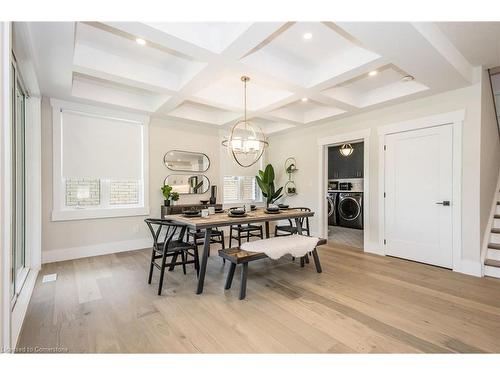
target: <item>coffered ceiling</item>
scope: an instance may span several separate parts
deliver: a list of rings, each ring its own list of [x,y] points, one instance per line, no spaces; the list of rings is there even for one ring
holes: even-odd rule
[[[472,82],[472,66],[454,46],[438,26],[431,23],[345,23],[322,22],[242,23],[161,23],[79,22],[75,23],[28,23],[42,93],[48,96],[110,106],[223,129],[243,117],[243,84],[240,79],[243,74],[251,77],[248,87],[248,114],[267,134],[324,122],[373,108],[468,85]]]

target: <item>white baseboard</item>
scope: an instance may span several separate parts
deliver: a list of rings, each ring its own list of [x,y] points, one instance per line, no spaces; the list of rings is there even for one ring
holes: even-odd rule
[[[19,337],[29,304],[35,285],[37,277],[39,271],[35,269],[31,269],[28,274],[20,294],[17,299],[13,310],[11,316],[11,349],[15,348]]]
[[[377,242],[369,242],[364,245],[364,252],[379,255],[384,256],[385,254],[383,250],[382,248],[381,250],[379,243]]]
[[[478,277],[482,277],[483,275],[483,269],[482,265],[480,261],[465,260],[461,259],[463,260],[459,261],[459,266],[453,269],[453,271],[461,273]]]
[[[128,251],[149,248],[152,246],[152,238],[143,238],[139,239],[104,243],[86,246],[42,251],[42,263],[49,263],[95,256]]]

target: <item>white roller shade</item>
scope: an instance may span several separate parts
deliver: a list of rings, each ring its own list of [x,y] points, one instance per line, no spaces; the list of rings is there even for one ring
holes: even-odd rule
[[[144,131],[142,123],[68,110],[62,110],[61,117],[62,141],[62,171],[63,177],[89,177],[119,179],[141,179],[142,175],[143,141]]]

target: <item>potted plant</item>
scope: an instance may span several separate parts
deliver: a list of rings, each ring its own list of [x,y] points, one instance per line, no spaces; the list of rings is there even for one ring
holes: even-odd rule
[[[173,191],[170,195],[170,199],[172,203],[173,206],[177,200],[178,200],[180,196],[178,192]]]
[[[170,206],[170,200],[172,192],[172,187],[169,185],[165,185],[161,188],[164,199],[164,205],[166,206]]]
[[[266,206],[272,204],[282,197],[281,190],[282,192],[283,187],[278,188],[280,189],[275,190],[274,181],[275,175],[273,166],[269,163],[264,170],[265,171],[259,170],[258,174],[259,174],[256,178],[258,184],[261,190],[263,195],[266,199]]]

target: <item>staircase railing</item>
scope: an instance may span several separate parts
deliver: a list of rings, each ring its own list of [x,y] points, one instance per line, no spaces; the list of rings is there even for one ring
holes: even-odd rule
[[[495,68],[493,69],[488,69],[488,73],[490,85],[491,92],[493,99],[493,103],[495,112],[495,116],[496,120],[498,133],[500,138],[500,129],[499,118],[500,114],[498,111],[496,103],[495,93],[493,88],[492,79],[492,75],[500,74],[500,68]]]

